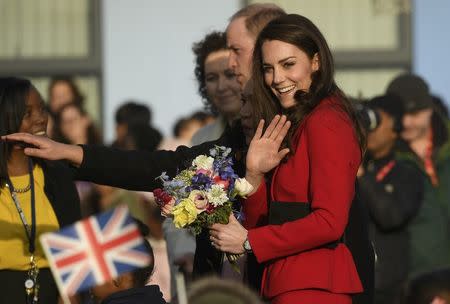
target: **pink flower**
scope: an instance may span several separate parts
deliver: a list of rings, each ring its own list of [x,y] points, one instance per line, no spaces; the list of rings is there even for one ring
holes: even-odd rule
[[[208,201],[204,192],[199,190],[194,190],[190,193],[189,197],[193,202],[195,206],[197,209],[198,214],[202,213],[202,212],[206,211],[208,205],[209,205]]]
[[[211,176],[211,172],[210,170],[202,169],[198,169],[196,172],[196,174],[203,174],[207,176]]]

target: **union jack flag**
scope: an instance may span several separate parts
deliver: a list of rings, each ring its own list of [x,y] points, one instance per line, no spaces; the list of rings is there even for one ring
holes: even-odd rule
[[[146,267],[150,261],[149,253],[144,244],[144,240],[136,224],[129,214],[127,207],[122,206],[75,223],[56,232],[43,234],[40,239],[42,245],[61,294],[71,296],[92,286],[99,285],[114,278],[123,273],[132,271],[137,268]]]

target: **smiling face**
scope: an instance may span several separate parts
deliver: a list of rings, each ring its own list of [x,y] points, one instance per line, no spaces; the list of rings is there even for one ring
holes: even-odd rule
[[[19,132],[28,133],[36,135],[46,135],[47,124],[48,120],[48,115],[43,101],[41,97],[37,91],[33,87],[29,93],[26,102],[26,110],[19,129]]]
[[[403,125],[404,129],[401,135],[404,140],[408,142],[411,142],[415,140],[420,139],[427,136],[429,131],[431,127],[431,121],[433,112],[434,111],[430,108],[410,113],[406,113],[403,117]]]
[[[229,50],[220,50],[209,54],[206,58],[204,68],[206,92],[208,97],[220,113],[229,119],[234,119],[238,114],[241,107],[240,92],[240,87],[232,70],[228,68],[228,59],[230,52]]]
[[[312,74],[319,69],[319,61],[317,53],[311,60],[307,54],[294,45],[277,40],[268,40],[263,43],[262,47],[263,69],[265,83],[272,91],[279,101],[283,108],[288,108],[296,104],[294,97],[297,90],[309,91],[312,80]]]

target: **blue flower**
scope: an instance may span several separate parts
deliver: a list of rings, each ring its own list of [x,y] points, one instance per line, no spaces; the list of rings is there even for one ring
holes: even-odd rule
[[[203,190],[208,189],[211,187],[212,181],[210,177],[202,173],[200,173],[193,176],[191,182],[192,180],[191,188],[197,190]]]

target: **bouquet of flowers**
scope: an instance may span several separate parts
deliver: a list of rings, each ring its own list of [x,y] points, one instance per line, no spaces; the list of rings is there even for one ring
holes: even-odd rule
[[[173,204],[172,213],[174,223],[177,228],[191,228],[196,235],[201,233],[202,229],[207,228],[215,223],[227,224],[231,213],[233,210],[233,202],[240,197],[245,198],[253,189],[252,185],[243,178],[239,178],[232,168],[233,161],[230,155],[231,149],[223,146],[215,146],[215,148],[211,149],[209,155],[200,155],[195,158],[189,168],[178,173],[174,178],[170,179],[164,171],[160,177],[164,187],[153,191],[157,203],[161,206],[168,204]],[[237,219],[242,219],[240,212],[237,212]]]

